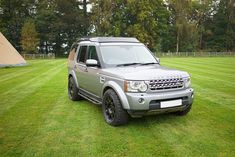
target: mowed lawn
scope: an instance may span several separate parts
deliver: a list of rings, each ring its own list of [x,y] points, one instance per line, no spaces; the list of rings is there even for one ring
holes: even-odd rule
[[[63,156],[67,157],[72,156],[116,156],[120,157],[129,156],[137,157],[150,156],[174,156],[178,157],[187,156],[203,156],[207,157],[212,156],[235,156],[235,58],[231,57],[217,58],[161,58],[162,65],[187,71],[191,74],[193,86],[196,94],[192,110],[187,116],[179,117],[172,114],[166,114],[146,117],[138,119],[131,119],[128,125],[120,127],[112,127],[106,124],[102,115],[101,108],[87,101],[73,102],[68,99],[67,92],[67,64],[65,59],[57,60],[38,60],[28,61],[29,65],[25,67],[9,68],[0,68],[0,156],[53,156],[58,157]]]

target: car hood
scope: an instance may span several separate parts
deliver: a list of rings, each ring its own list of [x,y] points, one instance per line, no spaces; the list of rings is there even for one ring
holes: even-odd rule
[[[134,66],[122,67],[118,67],[103,69],[101,73],[100,74],[117,78],[121,78],[127,80],[148,80],[164,78],[181,77],[189,77],[189,74],[186,72],[170,68],[158,65],[149,65],[145,66]]]

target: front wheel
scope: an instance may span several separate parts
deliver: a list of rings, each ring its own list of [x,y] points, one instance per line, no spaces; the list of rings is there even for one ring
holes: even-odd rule
[[[128,123],[129,116],[127,112],[122,108],[122,105],[118,96],[114,90],[110,89],[104,93],[104,95],[102,105],[102,109],[105,120],[107,123],[113,126],[123,125],[127,123]]]

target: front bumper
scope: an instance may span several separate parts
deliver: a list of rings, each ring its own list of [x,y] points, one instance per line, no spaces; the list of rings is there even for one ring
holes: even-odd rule
[[[129,113],[130,114],[134,116],[135,114],[139,115],[152,114],[164,112],[171,112],[183,110],[193,103],[194,91],[192,88],[187,88],[189,89],[184,89],[171,91],[167,91],[154,93],[126,93],[126,95],[130,108],[128,111]],[[175,100],[176,99],[182,99],[182,104],[181,106],[165,108],[160,108],[160,102],[163,101]],[[140,99],[144,100],[144,101],[140,103]]]

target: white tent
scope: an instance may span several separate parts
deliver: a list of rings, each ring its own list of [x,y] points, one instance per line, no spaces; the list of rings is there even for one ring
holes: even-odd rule
[[[0,31],[0,67],[11,66],[21,66],[26,65],[26,61],[24,59],[18,52],[4,36]]]

